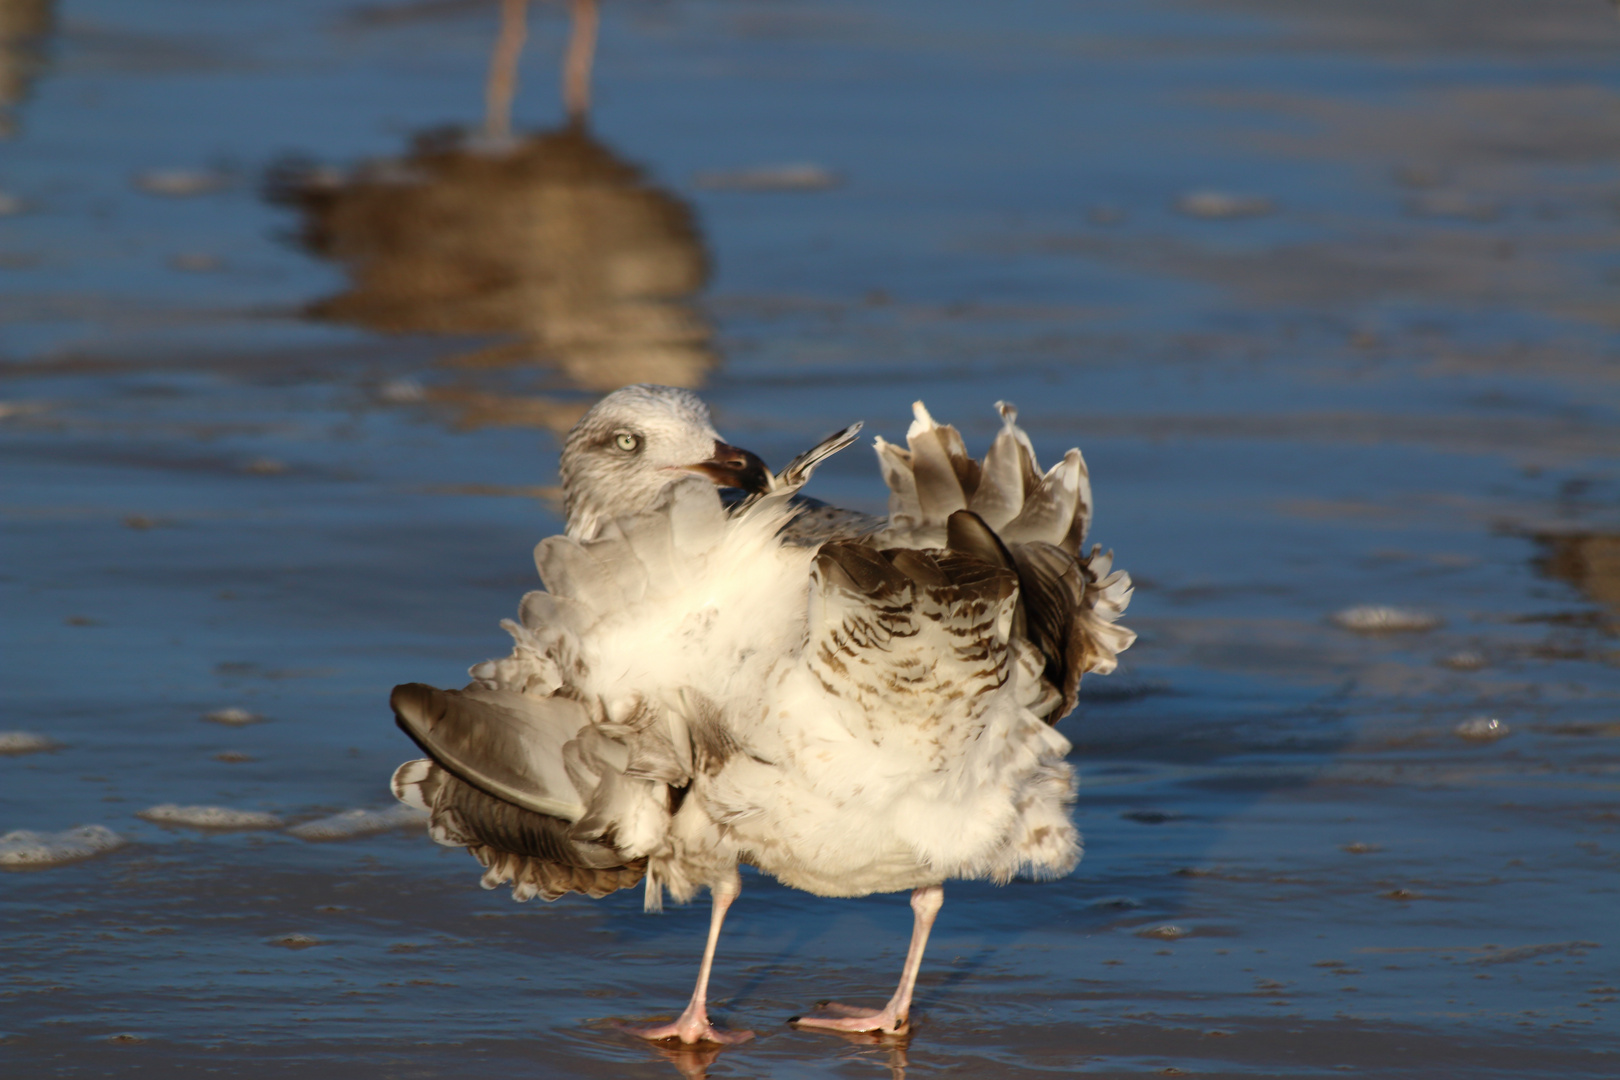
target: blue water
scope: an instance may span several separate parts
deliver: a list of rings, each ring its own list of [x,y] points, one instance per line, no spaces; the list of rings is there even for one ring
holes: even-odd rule
[[[412,300],[405,329],[308,314],[319,302],[364,293],[365,261],[447,240],[413,215],[344,236],[360,256],[311,249],[312,210],[266,193],[292,163],[339,170],[406,160],[424,132],[480,124],[495,4],[60,2],[41,38],[0,46],[8,71],[39,63],[6,109],[0,187],[21,209],[0,219],[0,628],[7,729],[49,735],[56,751],[0,758],[0,832],[106,825],[129,843],[82,862],[0,876],[0,1074],[30,1075],[568,1076],[1111,1075],[1613,1076],[1620,1047],[1620,677],[1620,341],[1616,313],[1620,19],[1600,0],[1345,5],[1228,0],[1024,4],[630,2],[605,6],[589,130],[596,151],[627,172],[600,211],[532,211],[549,232],[477,246],[480,207],[527,206],[522,191],[466,195],[465,246],[516,277],[517,295],[484,330],[433,330],[451,306]],[[406,829],[321,845],[278,831],[218,834],[158,826],[134,815],[160,802],[272,811],[290,823],[388,802],[387,776],[411,751],[385,706],[396,681],[461,685],[467,665],[507,648],[497,624],[534,583],[532,544],[556,530],[555,433],[605,386],[628,308],[559,302],[542,255],[578,235],[577,274],[704,264],[707,277],[659,297],[698,366],[642,358],[698,385],[724,434],[776,464],[851,419],[899,440],[918,397],[982,451],[1011,399],[1046,461],[1080,444],[1097,492],[1095,535],[1140,582],[1127,622],[1143,634],[1116,676],[1088,681],[1071,719],[1087,858],[1061,883],[952,884],[920,980],[915,1035],[888,1046],[795,1032],[782,1022],[823,997],[877,1003],[891,992],[910,921],[903,897],[820,900],[751,874],[722,940],[713,989],[717,1015],[762,1037],[718,1056],[643,1047],[612,1021],[672,1015],[685,1003],[707,919],[706,905],[645,917],[635,895],[522,906],[477,888],[473,861]],[[563,7],[535,7],[513,121],[525,138],[559,132]],[[876,511],[885,495],[870,458],[852,450],[816,474],[821,497]],[[1445,620],[1426,633],[1360,636],[1328,621],[1358,603],[1412,607]],[[704,175],[799,163],[831,173],[830,188],[764,191],[711,186]],[[1256,216],[1197,218],[1176,205],[1199,190],[1269,202]],[[151,194],[146,174],[178,168],[218,184],[192,196]],[[550,338],[558,312],[601,316],[586,346]],[[1475,715],[1498,716],[1513,734],[1486,744],[1453,734]],[[241,728],[203,720],[229,706],[264,718]],[[663,224],[630,229],[632,188]]]

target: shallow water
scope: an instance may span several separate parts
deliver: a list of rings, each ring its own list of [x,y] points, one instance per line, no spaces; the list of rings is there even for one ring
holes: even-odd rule
[[[0,756],[0,832],[103,826],[126,842],[79,862],[0,875],[0,1071],[8,1075],[590,1076],[1131,1075],[1613,1076],[1620,1068],[1620,303],[1620,88],[1614,74],[1620,22],[1601,0],[1362,3],[1213,0],[1061,4],[626,2],[605,9],[589,131],[568,130],[555,85],[564,11],[532,11],[512,148],[494,152],[476,131],[497,11],[486,3],[21,3],[0,1],[0,298],[5,728],[49,737],[56,748]],[[1063,882],[949,885],[904,1046],[797,1033],[782,1022],[822,997],[878,1003],[891,991],[910,922],[903,896],[822,901],[749,874],[719,950],[716,1014],[761,1038],[715,1057],[643,1047],[612,1021],[673,1015],[691,988],[707,905],[642,916],[637,895],[520,906],[477,888],[474,863],[392,819],[322,843],[287,830],[348,810],[388,808],[387,776],[412,751],[385,707],[395,681],[460,685],[467,664],[506,650],[498,622],[533,583],[532,543],[557,529],[554,438],[600,390],[637,378],[700,386],[727,437],[777,463],[852,418],[899,439],[918,395],[982,450],[1000,397],[1015,401],[1044,459],[1081,444],[1100,503],[1094,532],[1139,582],[1128,621],[1143,634],[1116,676],[1088,681],[1071,719],[1087,857]],[[871,460],[852,451],[816,475],[823,498],[876,510],[884,494]],[[1388,605],[1442,620],[1429,630],[1362,634],[1331,618],[1357,605]],[[275,815],[283,828],[195,828],[175,806]]]

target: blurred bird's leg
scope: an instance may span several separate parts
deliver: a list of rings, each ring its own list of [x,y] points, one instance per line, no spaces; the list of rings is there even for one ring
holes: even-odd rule
[[[886,1006],[880,1010],[863,1009],[829,1002],[820,1004],[818,1008],[831,1015],[810,1015],[792,1018],[789,1022],[797,1026],[847,1032],[870,1032],[899,1033],[907,1027],[914,988],[921,961],[933,923],[943,903],[943,888],[940,884],[915,889],[910,898],[914,915],[914,927],[910,945],[897,990]]]
[[[707,988],[720,931],[728,908],[740,892],[740,877],[733,868],[728,877],[710,886],[712,904],[711,925],[696,984],[691,1000],[682,1015],[672,1023],[648,1028],[622,1027],[627,1031],[650,1040],[676,1039],[687,1044],[702,1042],[725,1044],[741,1043],[754,1037],[751,1031],[729,1031],[715,1027],[710,1023],[706,1010]]]
[[[571,31],[565,60],[563,89],[565,105],[571,121],[578,122],[584,119],[589,110],[591,73],[599,23],[598,0],[572,0]]]
[[[526,38],[526,11],[528,0],[502,0],[500,26],[486,83],[486,102],[485,135],[491,142],[504,142],[510,138],[510,115],[516,89],[518,64]]]

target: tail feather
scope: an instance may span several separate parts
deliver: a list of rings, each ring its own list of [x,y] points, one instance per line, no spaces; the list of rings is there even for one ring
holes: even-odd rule
[[[992,444],[981,467],[980,482],[967,507],[981,517],[991,529],[1000,529],[1017,516],[1023,506],[1025,494],[1039,484],[1040,476],[1035,467],[1035,456],[1027,436],[1016,424],[1017,409],[1006,402],[998,402],[997,406],[1003,418],[1003,427]]]
[[[889,533],[907,534],[919,531],[924,527],[910,451],[901,448],[878,437],[874,443],[884,481],[889,489]]]
[[[890,523],[878,539],[881,546],[935,547],[944,545],[946,524],[952,512],[969,508],[1008,542],[1043,542],[1055,544],[1077,555],[1090,525],[1092,500],[1088,469],[1079,450],[1071,450],[1047,473],[1041,474],[1028,435],[1016,424],[1017,410],[1005,401],[997,404],[1004,424],[982,463],[968,456],[959,431],[950,425],[938,424],[919,401],[914,406],[916,418],[908,430],[906,450],[878,438],[875,444],[882,474],[890,490]]]
[[[1018,515],[999,531],[1008,542],[1044,542],[1063,547],[1075,555],[1089,526],[1091,495],[1088,470],[1079,449],[1070,449],[1062,461],[1055,465],[1026,496]]]
[[[967,508],[967,501],[979,488],[980,466],[968,455],[960,434],[953,426],[937,424],[919,400],[914,406],[915,419],[907,434],[920,509],[924,520],[944,522],[953,512]]]
[[[1012,545],[1012,556],[1017,567],[1021,605],[1028,639],[1045,657],[1044,679],[1057,691],[1058,701],[1046,717],[1055,722],[1074,708],[1084,667],[1085,648],[1080,631],[1080,616],[1084,608],[1086,582],[1079,563],[1060,546],[1040,542]]]
[[[1100,545],[1094,545],[1091,553],[1081,561],[1087,580],[1085,599],[1076,624],[1083,648],[1083,671],[1107,675],[1117,668],[1119,655],[1131,646],[1137,638],[1136,633],[1117,623],[1128,607],[1134,589],[1128,572],[1112,569],[1113,552],[1100,553]]]
[[[1117,623],[1132,595],[1129,576],[1112,568],[1112,554],[1082,553],[1094,509],[1089,471],[1081,451],[1073,449],[1043,475],[1028,436],[1017,423],[1017,410],[1009,403],[997,402],[1003,425],[981,463],[968,457],[957,429],[937,422],[919,401],[904,449],[878,439],[875,447],[890,496],[889,526],[872,539],[877,548],[952,548],[1016,570],[1020,594],[1013,627],[1021,669],[1040,655],[1044,687],[1031,691],[1032,711],[1055,722],[1074,707],[1082,675],[1114,671],[1120,653],[1136,639],[1134,633]]]

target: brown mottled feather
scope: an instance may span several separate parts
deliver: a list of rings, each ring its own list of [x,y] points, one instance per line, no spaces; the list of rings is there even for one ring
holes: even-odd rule
[[[1072,449],[1050,473],[1042,473],[1012,405],[997,403],[1004,423],[982,464],[970,461],[956,428],[937,423],[918,402],[906,451],[879,440],[877,451],[890,491],[891,527],[871,539],[874,547],[946,548],[1016,572],[1020,593],[1011,630],[1021,652],[1033,648],[1039,655],[1046,688],[1030,702],[1039,715],[1054,723],[1073,709],[1084,673],[1112,671],[1136,635],[1117,623],[1130,598],[1129,576],[1111,569],[1110,557],[1081,553],[1092,512],[1088,470],[1080,453]]]

